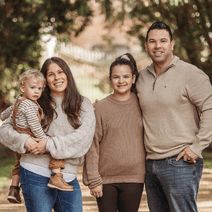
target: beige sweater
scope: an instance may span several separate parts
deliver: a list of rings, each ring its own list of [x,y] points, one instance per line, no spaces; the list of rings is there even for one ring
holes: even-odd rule
[[[200,158],[202,150],[208,146],[212,139],[212,88],[208,76],[203,71],[192,65],[181,60],[176,55],[167,70],[158,76],[156,76],[153,65],[148,66],[145,70],[141,71],[137,83],[138,95],[143,114],[144,132],[144,141],[147,153],[147,159],[161,159],[176,155],[188,145]]]
[[[109,96],[102,100],[97,102],[95,106],[96,124],[96,129],[93,143],[88,153],[87,153],[84,167],[83,178],[84,184],[92,188],[98,185],[112,183],[144,183],[145,155],[143,145],[143,127],[141,113],[137,98],[133,93],[129,100],[121,102],[116,100]]]

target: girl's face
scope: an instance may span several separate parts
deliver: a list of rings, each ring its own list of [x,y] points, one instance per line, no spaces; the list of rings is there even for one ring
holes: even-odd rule
[[[135,83],[135,75],[132,74],[131,68],[127,65],[117,65],[112,68],[111,79],[111,84],[113,88],[114,92],[114,94],[119,95],[127,95],[131,93],[131,88],[133,83]]]
[[[42,80],[35,78],[31,77],[27,79],[26,79],[24,83],[21,85],[20,89],[22,93],[22,94],[24,97],[33,101],[37,101],[40,97],[42,93],[44,86],[44,82]]]
[[[64,96],[65,91],[67,87],[68,81],[67,82],[67,77],[64,71],[55,63],[51,63],[48,68],[47,74],[46,77],[47,84],[50,90],[52,96]]]

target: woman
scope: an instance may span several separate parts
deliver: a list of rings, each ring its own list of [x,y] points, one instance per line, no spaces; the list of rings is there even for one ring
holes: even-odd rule
[[[41,71],[46,79],[47,85],[39,101],[39,103],[43,110],[45,115],[43,126],[47,133],[50,137],[46,140],[42,139],[38,139],[34,140],[25,134],[18,134],[12,127],[9,122],[4,123],[0,129],[0,142],[14,151],[21,153],[29,152],[31,154],[23,154],[20,163],[20,180],[22,189],[27,211],[34,212],[51,212],[53,208],[56,211],[65,211],[78,212],[82,211],[82,200],[81,193],[78,181],[76,177],[77,171],[77,166],[81,164],[82,158],[89,148],[92,141],[95,125],[95,118],[92,105],[89,100],[81,96],[77,90],[71,71],[65,61],[57,57],[53,57],[46,60],[42,66]],[[62,171],[64,180],[74,187],[74,191],[71,192],[52,189],[47,186],[51,173],[48,167],[50,155],[57,159],[65,159],[65,167]],[[45,154],[47,152],[50,154]]]
[[[97,198],[98,207],[100,212],[137,212],[139,207],[140,202],[143,189],[144,178],[145,156],[143,144],[143,129],[141,113],[135,91],[135,82],[138,74],[135,59],[128,53],[119,57],[111,64],[109,78],[113,89],[113,93],[95,104],[96,126],[95,134],[92,146],[86,156],[83,175],[84,184],[89,186],[91,194]]]

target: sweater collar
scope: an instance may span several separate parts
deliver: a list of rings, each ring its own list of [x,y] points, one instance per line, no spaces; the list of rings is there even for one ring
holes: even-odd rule
[[[130,104],[133,98],[134,98],[137,96],[133,93],[131,93],[131,95],[129,99],[124,101],[120,101],[113,98],[112,94],[108,96],[107,97],[108,100],[116,104],[123,105]]]
[[[174,55],[174,56],[172,60],[165,71],[164,72],[168,71],[171,67],[176,66],[177,62],[179,61],[179,57],[178,57]],[[147,66],[147,70],[155,76],[156,74],[154,68],[154,64],[152,63],[151,65]]]
[[[63,98],[63,96],[52,96],[53,99],[57,106],[62,104]]]

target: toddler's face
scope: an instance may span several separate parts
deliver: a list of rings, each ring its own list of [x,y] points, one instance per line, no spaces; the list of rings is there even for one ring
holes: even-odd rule
[[[30,77],[32,78],[27,79],[23,84],[20,89],[21,89],[22,93],[25,98],[30,99],[34,101],[37,101],[40,97],[42,93],[44,86],[44,84],[42,80],[34,78]]]

